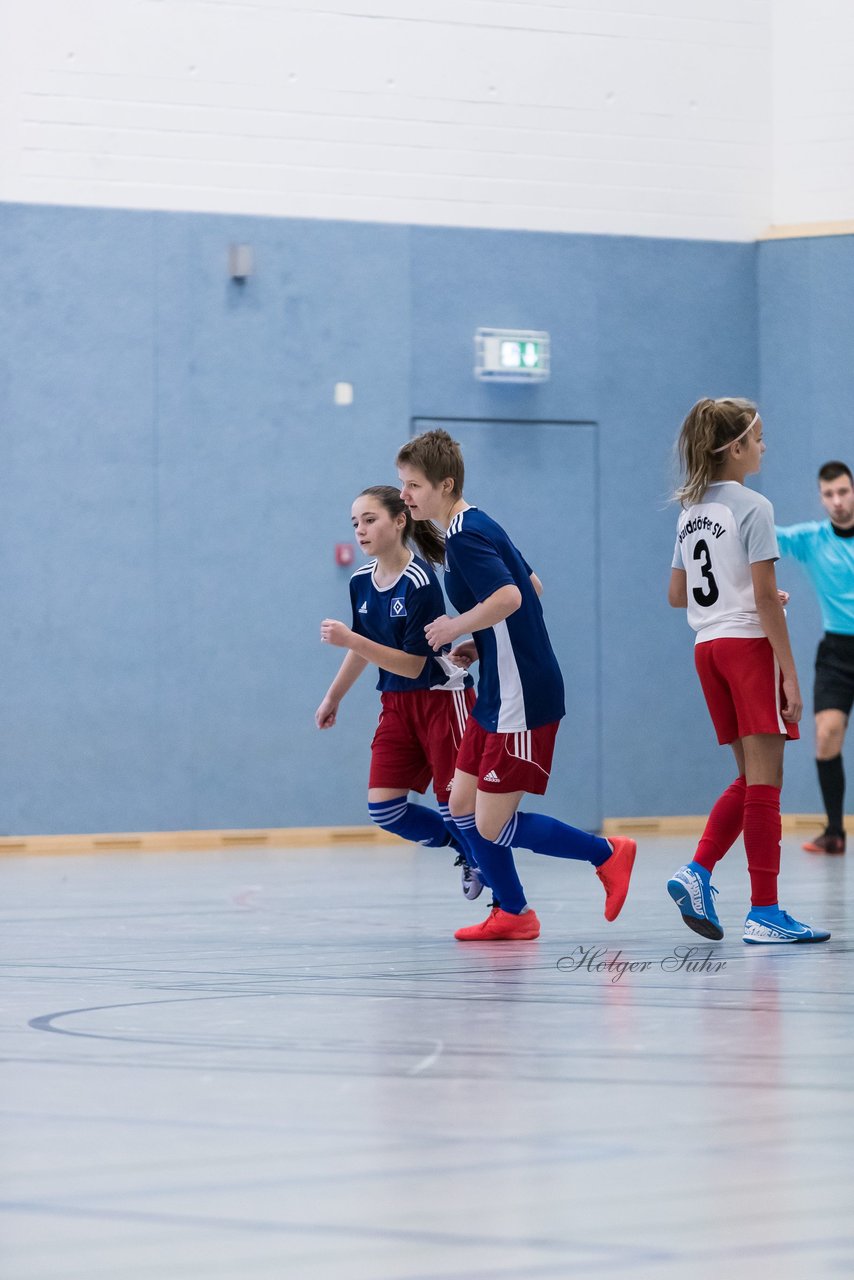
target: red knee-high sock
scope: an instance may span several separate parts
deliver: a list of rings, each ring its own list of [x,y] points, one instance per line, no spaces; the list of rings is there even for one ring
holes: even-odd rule
[[[741,775],[722,794],[712,808],[694,858],[695,862],[712,872],[716,864],[729,850],[742,831],[744,823],[744,809],[747,786],[745,777]]]
[[[744,810],[744,839],[751,885],[751,902],[753,907],[773,906],[778,900],[777,881],[780,863],[781,822],[780,811],[780,789],[769,785],[749,785],[746,790]]]

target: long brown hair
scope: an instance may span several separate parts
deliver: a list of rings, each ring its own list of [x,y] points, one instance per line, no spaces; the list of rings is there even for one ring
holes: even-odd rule
[[[435,525],[428,521],[414,521],[398,490],[394,486],[378,485],[365,488],[359,496],[375,498],[395,520],[401,514],[405,516],[405,523],[402,533],[403,543],[412,543],[424,559],[435,565],[441,565],[444,560],[444,538]]]
[[[683,422],[677,443],[678,453],[685,479],[673,496],[684,508],[698,502],[714,479],[723,461],[722,455],[727,445],[733,443],[743,435],[757,413],[756,405],[748,399],[729,397],[718,399],[701,398],[691,409]]]

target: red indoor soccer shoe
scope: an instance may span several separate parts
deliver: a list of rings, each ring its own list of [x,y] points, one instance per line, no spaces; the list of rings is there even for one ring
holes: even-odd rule
[[[845,834],[835,834],[826,829],[824,833],[814,839],[803,844],[802,848],[807,852],[833,855],[844,854],[846,850],[846,841]]]
[[[540,923],[534,911],[530,909],[520,914],[507,913],[499,907],[493,906],[489,916],[478,924],[458,929],[454,935],[457,940],[466,941],[535,940],[540,934]]]
[[[636,855],[636,842],[630,838],[614,837],[607,840],[615,852],[595,871],[605,889],[606,897],[604,914],[607,921],[616,920],[625,902]]]

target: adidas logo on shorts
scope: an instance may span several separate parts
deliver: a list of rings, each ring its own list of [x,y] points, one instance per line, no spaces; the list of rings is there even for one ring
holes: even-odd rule
[[[484,776],[484,781],[495,784],[500,783],[500,779],[497,775],[494,770],[492,770]]]

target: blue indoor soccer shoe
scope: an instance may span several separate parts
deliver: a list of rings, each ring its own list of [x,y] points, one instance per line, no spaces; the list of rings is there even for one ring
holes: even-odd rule
[[[767,907],[753,908],[747,915],[744,928],[743,941],[750,944],[781,944],[826,942],[832,935],[827,931],[811,927],[796,920],[776,905]]]
[[[679,909],[683,920],[688,927],[703,937],[712,940],[720,940],[725,936],[714,907],[713,896],[719,891],[710,884],[710,873],[692,862],[679,868],[667,883],[667,891]]]

